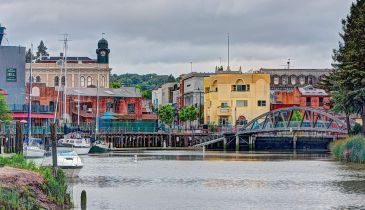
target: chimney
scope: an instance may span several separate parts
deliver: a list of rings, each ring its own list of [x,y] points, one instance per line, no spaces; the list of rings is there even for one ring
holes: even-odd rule
[[[2,42],[3,37],[5,34],[5,30],[6,28],[2,26],[1,25],[0,23],[0,47]]]

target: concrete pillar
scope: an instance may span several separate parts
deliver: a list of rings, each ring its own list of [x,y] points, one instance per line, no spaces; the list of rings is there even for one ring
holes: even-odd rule
[[[252,150],[256,147],[255,146],[256,137],[252,135],[250,136],[249,137],[249,149]]]
[[[238,151],[240,150],[239,140],[239,136],[237,133],[235,140],[235,150]]]
[[[297,136],[293,136],[293,150],[296,150],[297,146]]]
[[[225,152],[227,149],[227,139],[228,138],[224,137],[223,142],[223,148]]]

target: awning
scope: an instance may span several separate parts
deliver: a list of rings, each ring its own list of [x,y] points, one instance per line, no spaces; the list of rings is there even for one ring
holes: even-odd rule
[[[54,114],[37,113],[33,113],[32,112],[31,117],[34,119],[38,118],[39,119],[52,119],[54,118]],[[20,119],[27,119],[28,117],[28,113],[12,113],[13,118]]]
[[[99,118],[102,120],[113,120],[118,118],[114,117],[115,113],[111,112],[104,112],[104,115],[101,117]]]

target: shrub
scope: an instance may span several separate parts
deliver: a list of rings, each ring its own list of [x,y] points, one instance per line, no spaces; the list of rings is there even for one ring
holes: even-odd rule
[[[334,157],[339,160],[343,160],[348,161],[361,163],[365,162],[365,137],[360,135],[355,135],[357,136],[352,136],[345,140],[339,141],[336,142],[331,145],[331,152]]]

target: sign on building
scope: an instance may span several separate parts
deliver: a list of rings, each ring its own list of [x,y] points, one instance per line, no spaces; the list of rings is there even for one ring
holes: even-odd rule
[[[16,68],[7,68],[6,71],[6,81],[9,82],[16,82],[17,80],[17,73]]]

